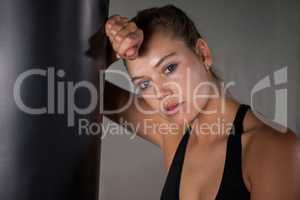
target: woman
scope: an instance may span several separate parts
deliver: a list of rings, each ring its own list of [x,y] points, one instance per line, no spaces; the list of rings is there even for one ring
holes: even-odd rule
[[[111,16],[105,24],[105,33],[109,38],[111,51],[110,62],[122,59],[127,68],[133,84],[138,90],[138,95],[127,92],[107,83],[105,87],[105,108],[113,110],[123,107],[131,96],[135,101],[122,111],[107,116],[117,122],[121,117],[137,126],[135,130],[138,135],[160,147],[164,154],[165,166],[168,171],[168,175],[160,199],[210,200],[215,199],[245,199],[260,200],[265,199],[280,200],[284,199],[295,200],[300,200],[300,142],[292,131],[288,129],[284,134],[278,132],[258,119],[253,113],[248,105],[242,104],[226,93],[226,87],[222,86],[222,80],[216,76],[212,69],[213,60],[211,52],[207,44],[198,32],[193,23],[183,11],[172,5],[168,5],[158,8],[151,8],[140,11],[132,20],[118,15]],[[97,58],[97,36],[93,36],[90,41],[91,48],[88,53],[91,57]],[[151,124],[178,125],[162,129],[155,126],[147,130],[144,120]],[[216,130],[212,128],[217,125],[223,127]]]

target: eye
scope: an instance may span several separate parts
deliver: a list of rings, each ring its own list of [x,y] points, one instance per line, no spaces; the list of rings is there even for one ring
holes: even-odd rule
[[[165,67],[164,72],[166,74],[173,73],[171,72],[175,71],[176,67],[177,69],[177,64],[173,63],[174,64],[170,64]]]
[[[149,85],[150,83],[150,81],[148,80],[144,80],[146,81],[141,81],[138,85],[138,87],[142,90],[146,89]]]

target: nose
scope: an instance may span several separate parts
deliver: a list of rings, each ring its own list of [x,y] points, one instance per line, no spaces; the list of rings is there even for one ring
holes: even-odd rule
[[[162,85],[162,86],[157,87],[157,90],[156,95],[158,100],[162,100],[166,97],[172,95],[172,91],[171,89],[167,87]]]

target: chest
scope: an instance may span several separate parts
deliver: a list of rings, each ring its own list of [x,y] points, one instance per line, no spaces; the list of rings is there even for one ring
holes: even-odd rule
[[[186,151],[185,156],[182,167],[182,171],[180,175],[179,194],[180,199],[185,200],[213,200],[215,199],[219,189],[223,175],[226,155],[226,142],[221,142],[212,146],[214,147],[200,148],[195,147],[193,148],[187,148]]]

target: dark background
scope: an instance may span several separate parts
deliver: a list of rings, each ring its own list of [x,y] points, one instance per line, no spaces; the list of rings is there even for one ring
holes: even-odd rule
[[[108,13],[108,0],[45,0],[41,1],[35,0],[0,0],[0,138],[0,200],[94,200],[98,199],[99,190],[100,150],[100,135],[79,135],[76,125],[72,127],[67,127],[67,111],[60,115],[56,112],[52,114],[32,115],[22,112],[15,103],[13,93],[14,82],[21,73],[33,68],[46,69],[54,67],[56,71],[60,69],[65,71],[65,77],[58,81],[71,81],[75,83],[84,80],[91,82],[95,87],[99,89],[99,78],[97,69],[91,61],[83,55],[88,45],[88,38],[104,21]],[[37,76],[26,79],[22,85],[21,96],[25,104],[32,107],[39,107],[47,105],[47,88],[47,81],[45,77]],[[89,104],[90,98],[86,90],[82,89],[76,93],[75,101],[78,106],[84,107]],[[88,118],[92,123],[99,120],[94,112],[84,116],[75,115],[75,122],[80,117]],[[98,65],[99,69],[104,66]]]

